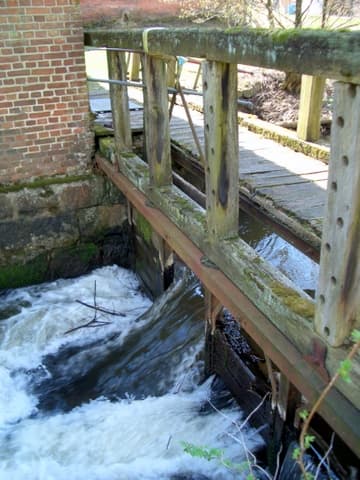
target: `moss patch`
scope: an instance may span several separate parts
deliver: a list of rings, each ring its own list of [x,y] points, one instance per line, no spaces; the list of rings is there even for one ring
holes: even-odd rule
[[[152,228],[150,224],[142,215],[138,213],[136,219],[136,226],[138,234],[144,239],[146,243],[150,244],[151,243],[152,235]]]
[[[274,282],[271,286],[272,292],[282,300],[285,305],[295,313],[304,318],[309,320],[313,320],[315,313],[315,307],[314,303],[309,300],[305,298],[300,296],[297,292],[279,283]]]
[[[15,288],[40,283],[45,281],[48,268],[48,260],[46,255],[42,254],[26,264],[17,264],[0,268],[0,289],[4,289]]]
[[[88,180],[94,177],[90,173],[85,175],[74,176],[58,177],[48,177],[40,178],[32,182],[28,182],[20,183],[9,185],[0,186],[0,193],[4,193],[17,192],[22,190],[26,188],[29,189],[34,189],[41,188],[53,185],[62,184],[66,184],[81,181]]]

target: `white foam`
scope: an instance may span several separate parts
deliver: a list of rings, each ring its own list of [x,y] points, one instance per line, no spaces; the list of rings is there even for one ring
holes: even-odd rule
[[[141,323],[135,319],[152,304],[141,292],[135,275],[118,267],[103,267],[86,276],[73,280],[62,280],[49,284],[13,291],[4,302],[23,303],[21,312],[1,322],[4,332],[0,347],[0,480],[139,480],[166,479],[177,472],[198,472],[215,479],[233,479],[233,474],[216,463],[191,457],[183,452],[181,441],[212,447],[219,447],[226,450],[226,456],[236,461],[243,460],[242,447],[229,438],[228,433],[234,431],[233,421],[239,417],[239,411],[228,411],[226,419],[215,412],[199,416],[199,409],[209,396],[209,382],[194,389],[199,369],[193,363],[202,346],[203,339],[180,355],[173,372],[164,372],[176,380],[178,385],[169,393],[160,397],[150,397],[140,400],[120,400],[113,403],[106,399],[98,399],[66,413],[30,416],[36,411],[36,398],[26,392],[26,370],[40,365],[42,354],[56,351],[60,345],[102,338],[112,330],[126,336],[133,328],[141,328]],[[66,331],[84,323],[93,317],[92,311],[76,303],[76,298],[92,304],[96,280],[97,305],[126,313],[125,317],[106,317],[112,325],[91,329],[81,329],[67,335]],[[246,432],[246,441],[249,449],[258,444],[259,438],[251,432]]]
[[[97,400],[74,410],[67,414],[58,414],[51,417],[27,419],[13,428],[10,441],[5,442],[2,454],[9,459],[2,462],[0,479],[18,479],[37,480],[42,478],[59,480],[70,474],[72,479],[95,479],[126,478],[133,479],[144,478],[148,479],[165,477],[177,471],[193,471],[209,475],[213,478],[232,478],[230,472],[214,463],[190,457],[182,451],[181,441],[189,441],[197,445],[226,448],[228,458],[240,461],[244,458],[239,445],[230,440],[226,433],[234,430],[233,423],[238,417],[238,411],[227,412],[227,419],[215,412],[208,415],[199,415],[198,410],[209,394],[209,385],[206,384],[192,393],[174,395],[170,394],[156,398],[150,397],[143,400],[111,402],[104,400]],[[247,444],[250,449],[259,441],[255,434],[251,440],[247,432]],[[48,477],[41,477],[45,471]]]

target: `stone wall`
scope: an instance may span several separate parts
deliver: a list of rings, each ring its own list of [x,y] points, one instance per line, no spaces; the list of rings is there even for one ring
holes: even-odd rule
[[[74,0],[0,0],[0,272],[0,289],[17,287],[62,277],[70,277],[85,273],[94,267],[115,263],[128,267],[132,265],[131,235],[126,218],[126,208],[123,196],[103,178],[92,173],[91,162],[94,144],[90,121],[85,65],[82,23],[79,2]]]
[[[0,289],[16,287],[55,279],[60,277],[65,278],[83,274],[95,267],[115,263],[125,267],[131,267],[133,263],[131,232],[126,219],[127,211],[124,199],[120,192],[102,176],[88,175],[79,178],[67,177],[55,181],[48,179],[21,186],[0,190]]]
[[[5,0],[0,3],[0,184],[8,184],[43,177],[83,173],[88,168],[92,147],[92,136],[89,126],[89,110],[84,57],[83,33],[79,2],[74,0]]]

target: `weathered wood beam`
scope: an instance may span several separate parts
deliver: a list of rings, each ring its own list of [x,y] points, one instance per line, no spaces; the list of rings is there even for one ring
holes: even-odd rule
[[[287,71],[292,71],[310,75],[317,75],[360,84],[360,31],[331,31],[315,29],[270,30],[264,29],[203,29],[195,28],[169,28],[149,30],[147,34],[147,52],[156,55],[179,55],[210,59],[223,62],[245,64]],[[139,28],[130,30],[126,29],[88,29],[85,33],[85,45],[98,46],[119,47],[133,49],[143,49],[143,29]]]
[[[216,241],[220,239],[233,237],[238,235],[238,215],[239,211],[238,196],[239,169],[238,162],[237,88],[237,65],[211,61],[203,64],[204,114],[205,144],[206,153],[205,158],[206,202],[207,210],[208,232],[210,241]]]
[[[318,368],[319,360],[316,352],[313,347],[314,343],[320,346],[322,339],[315,331],[313,320],[316,303],[276,269],[258,255],[244,242],[239,238],[231,240],[224,240],[216,244],[209,244],[207,237],[207,227],[206,214],[204,210],[175,187],[169,187],[149,190],[149,174],[145,164],[137,156],[125,159],[126,175],[140,191],[149,195],[154,205],[163,212],[203,251],[209,260],[205,262],[209,265],[218,266],[250,300],[309,360],[313,368],[318,370],[321,376],[325,367],[330,376],[336,372],[340,363],[346,356],[346,348],[328,348],[325,363]],[[353,383],[339,382],[338,389],[360,409],[360,361],[354,363],[352,374]],[[111,151],[106,155],[111,158]]]
[[[311,320],[304,317],[311,312],[311,301],[279,273],[265,262],[239,239],[235,242],[225,241],[211,249],[206,239],[206,222],[204,210],[193,202],[174,186],[149,190],[149,173],[144,162],[134,155],[132,158],[123,158],[127,168],[126,177],[116,172],[107,160],[98,158],[98,165],[130,200],[193,271],[204,284],[235,317],[241,320],[242,327],[311,403],[315,401],[326,383],[315,367],[317,361],[314,357],[314,364],[305,359],[305,352],[309,352],[309,340],[314,334]],[[360,391],[360,362],[354,361],[352,373],[353,384],[349,385],[339,381],[336,388],[331,390],[319,409],[320,413],[356,453],[360,455],[359,431],[357,427],[359,421]],[[347,350],[343,348],[329,348],[326,363],[330,375],[338,370],[340,360],[345,358]],[[153,202],[148,206],[148,194]],[[217,264],[226,268],[218,269]]]
[[[328,198],[324,225],[323,229],[319,281],[317,292],[316,325],[317,331],[333,346],[341,345],[354,327],[360,328],[360,168],[360,86],[344,83],[337,83],[334,100],[333,123],[331,135],[331,156],[329,165]]]
[[[149,164],[150,170],[150,184],[158,187],[172,184],[172,175],[170,137],[167,85],[167,74],[166,63],[163,59],[149,55],[144,55],[143,66],[143,77],[145,85],[144,94],[144,112],[145,144],[146,158]]]
[[[300,139],[308,141],[316,141],[320,138],[321,116],[322,103],[326,78],[323,77],[304,75],[303,74],[301,82],[301,88],[299,112],[299,117],[297,129],[297,134]]]
[[[128,94],[126,86],[110,83],[110,95],[111,103],[114,134],[116,142],[116,151],[119,162],[120,160],[120,152],[125,152],[131,150],[132,146],[132,136],[131,131]],[[127,76],[125,54],[124,52],[108,51],[107,56],[109,75],[109,79],[125,81]]]
[[[129,80],[132,81],[139,81],[140,79],[140,54],[133,52],[130,53],[129,72]]]

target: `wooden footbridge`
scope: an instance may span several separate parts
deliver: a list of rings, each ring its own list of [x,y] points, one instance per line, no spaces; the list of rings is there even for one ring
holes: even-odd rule
[[[110,85],[115,141],[103,140],[100,146],[103,153],[96,157],[97,165],[127,197],[130,211],[135,209],[149,222],[158,235],[158,248],[164,269],[172,250],[197,274],[207,291],[207,320],[211,330],[215,329],[216,316],[225,306],[280,373],[280,378],[291,383],[309,405],[314,403],[351,348],[350,332],[360,326],[359,254],[360,250],[360,34],[347,32],[246,30],[139,28],[119,30],[90,30],[85,33],[85,45],[108,48],[110,78],[116,82]],[[239,127],[237,101],[237,64],[257,66],[301,73],[310,77],[319,76],[336,80],[329,168],[324,163],[286,149]],[[315,252],[321,251],[319,280],[315,299],[310,297],[253,251],[238,235],[239,221],[239,200],[255,205]],[[339,380],[320,406],[319,413],[351,449],[360,457],[360,359],[358,354],[352,361],[351,384]],[[203,58],[203,110],[192,115],[197,141],[190,135],[184,112],[175,107],[170,121],[167,82],[167,67],[179,55]],[[125,59],[126,50],[142,54],[142,80],[144,84],[144,126],[141,112],[130,114]],[[173,171],[171,144],[187,152],[195,169],[204,176],[205,196],[194,194],[195,188]],[[145,159],[133,154],[131,127],[145,131]],[[281,395],[277,396],[279,410],[286,410],[287,398],[280,381]]]

